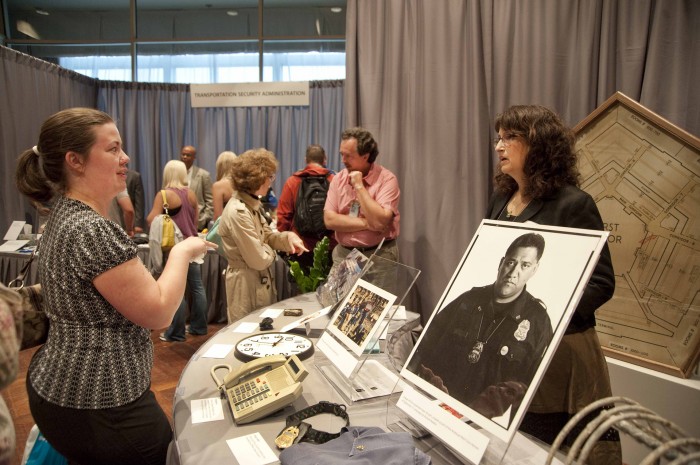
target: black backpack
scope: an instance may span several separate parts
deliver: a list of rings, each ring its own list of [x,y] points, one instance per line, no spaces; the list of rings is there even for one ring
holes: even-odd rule
[[[329,182],[326,175],[322,176],[304,175],[300,184],[295,204],[294,225],[295,229],[303,236],[320,238],[329,234],[329,230],[326,229],[324,222],[324,208],[329,187]]]

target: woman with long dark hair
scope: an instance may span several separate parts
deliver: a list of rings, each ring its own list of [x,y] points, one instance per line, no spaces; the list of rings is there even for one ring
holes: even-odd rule
[[[602,230],[604,225],[593,198],[579,188],[580,180],[574,148],[574,134],[553,111],[543,106],[531,105],[518,105],[509,108],[497,117],[495,124],[496,135],[495,148],[498,158],[497,172],[494,179],[495,191],[489,203],[487,217],[491,219],[520,222],[532,221],[539,224],[598,230]],[[615,280],[610,253],[606,244],[567,329],[532,401],[520,429],[551,444],[570,418],[593,401],[612,395],[608,371],[595,329],[595,311],[612,297],[615,289]],[[621,450],[617,431],[611,429],[598,443],[589,459],[589,463],[621,463]],[[577,430],[571,437],[576,438]]]

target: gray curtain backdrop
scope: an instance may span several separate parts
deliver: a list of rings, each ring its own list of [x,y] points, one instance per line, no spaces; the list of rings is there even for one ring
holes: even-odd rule
[[[511,104],[538,103],[555,108],[570,125],[575,125],[615,92],[619,90],[694,135],[700,134],[700,92],[694,84],[700,81],[700,2],[693,0],[437,0],[349,0],[347,16],[347,81],[312,84],[310,108],[190,109],[187,86],[100,82],[0,47],[0,105],[0,156],[4,178],[0,231],[5,231],[13,219],[24,219],[34,211],[16,191],[12,179],[18,152],[33,145],[42,120],[57,110],[78,105],[97,107],[96,89],[100,89],[99,106],[116,117],[133,165],[144,177],[148,209],[160,184],[162,167],[186,143],[198,147],[198,164],[213,173],[218,152],[229,149],[238,153],[250,147],[265,146],[274,151],[282,163],[275,188],[278,195],[285,177],[302,165],[303,148],[310,142],[322,143],[329,155],[330,168],[341,169],[337,151],[339,134],[344,126],[363,125],[373,132],[380,145],[379,161],[397,174],[402,189],[400,249],[402,262],[422,270],[412,296],[412,308],[427,316],[432,312],[483,215],[490,191],[495,159],[491,143],[495,115]]]
[[[0,204],[0,239],[2,238],[13,220],[24,220],[37,226],[38,222],[36,211],[26,199],[17,192],[14,179],[17,158],[21,152],[37,144],[37,139],[40,126],[47,117],[64,108],[81,106],[94,108],[96,104],[95,80],[36,58],[0,46],[0,109],[0,164],[3,181],[0,190],[2,197]]]
[[[361,125],[372,131],[379,144],[379,162],[397,174],[401,189],[401,232],[399,240],[401,262],[422,270],[409,302],[426,320],[437,304],[483,216],[491,188],[491,179],[496,160],[490,140],[494,137],[493,122],[497,114],[512,104],[543,104],[556,110],[573,127],[618,90],[690,133],[700,134],[700,92],[696,84],[700,78],[700,2],[693,0],[497,0],[347,0],[347,67],[345,107],[348,125]]]
[[[337,167],[339,160],[337,153],[340,133],[344,127],[343,104],[344,92],[343,81],[311,81],[310,86],[310,106],[291,107],[191,108],[189,85],[137,83],[114,81],[99,81],[98,107],[116,119],[132,168],[140,172],[143,178],[147,213],[152,206],[155,194],[161,188],[163,167],[169,160],[179,159],[181,147],[191,145],[197,148],[197,165],[209,171],[214,182],[216,177],[215,160],[222,151],[231,150],[238,154],[252,148],[264,147],[274,152],[279,162],[278,176],[272,188],[278,196],[286,178],[305,165],[305,148],[312,143],[324,145],[328,153],[330,167]]]
[[[77,106],[99,108],[114,117],[131,160],[130,166],[141,173],[144,184],[146,215],[150,210],[154,197],[162,182],[162,170],[167,161],[178,158],[182,145],[194,145],[198,150],[197,164],[210,172],[214,181],[216,176],[215,163],[219,153],[227,149],[239,153],[251,148],[266,147],[275,153],[280,164],[273,188],[278,196],[286,178],[305,165],[305,148],[312,143],[324,145],[329,155],[329,166],[336,170],[340,164],[337,152],[340,134],[344,127],[344,81],[311,81],[310,86],[310,105],[306,107],[196,108],[190,106],[189,85],[103,81],[87,77],[4,47],[0,47],[0,70],[2,77],[0,100],[3,110],[0,114],[0,161],[5,182],[0,187],[3,198],[0,208],[0,232],[4,233],[13,220],[24,220],[36,226],[41,223],[36,211],[24,197],[18,194],[14,182],[16,160],[20,152],[35,145],[42,122],[50,115],[62,109]]]

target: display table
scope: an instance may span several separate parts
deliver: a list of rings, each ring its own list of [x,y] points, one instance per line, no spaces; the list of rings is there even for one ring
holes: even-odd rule
[[[17,277],[22,268],[32,255],[28,253],[10,252],[0,252],[0,279],[2,283],[6,285]],[[32,263],[25,279],[25,285],[35,284],[38,280],[37,262],[36,260]]]
[[[246,425],[235,426],[226,400],[221,400],[224,413],[224,420],[192,424],[190,404],[192,400],[221,397],[209,372],[212,366],[226,362],[234,368],[244,363],[234,357],[233,349],[225,359],[207,358],[200,357],[215,344],[233,344],[249,334],[232,332],[242,322],[259,322],[262,309],[241,320],[223,328],[206,342],[192,357],[182,372],[175,394],[173,406],[173,417],[175,436],[181,464],[237,463],[225,440],[260,432],[270,447],[276,451],[274,440],[284,425],[286,416],[295,411],[323,400],[338,403],[344,403],[342,399],[314,366],[313,356],[302,362],[309,373],[303,384],[304,391],[301,397],[290,406],[271,416]],[[305,294],[276,303],[269,308],[303,308],[305,316],[321,308],[314,294]],[[366,421],[352,408],[347,409],[353,425],[381,426],[381,421],[385,414],[385,402],[370,409]],[[326,414],[309,420],[319,429],[336,433],[342,425],[340,419]],[[281,316],[274,320],[275,330],[298,318]],[[311,322],[311,327],[315,329],[325,328],[329,318],[322,317]],[[320,418],[334,424],[314,424],[314,420]]]
[[[204,260],[202,267],[202,279],[208,302],[208,323],[227,323],[225,279],[223,273],[227,266],[226,260],[211,249]],[[31,256],[27,253],[11,252],[0,252],[0,274],[1,282],[6,285],[12,280],[16,278],[21,269]],[[278,299],[288,298],[293,294],[293,288],[287,278],[288,267],[282,259],[277,256],[274,266],[274,273],[277,291]],[[25,279],[25,285],[30,285],[38,282],[38,260],[34,260]],[[148,245],[141,244],[139,248],[138,255],[143,263],[147,263],[149,251]]]
[[[683,379],[606,356],[613,395],[625,397],[634,400],[663,418],[672,422],[683,430],[691,437],[700,438],[700,421],[698,421],[698,412],[700,412],[700,377],[696,376],[692,379]],[[633,438],[626,435],[621,435],[623,458],[624,463],[641,463],[651,451],[648,446],[641,444]]]
[[[303,393],[301,397],[281,411],[257,421],[242,425],[235,425],[226,400],[222,399],[210,374],[211,367],[224,363],[231,365],[234,369],[244,363],[234,357],[233,347],[225,359],[202,357],[206,352],[216,344],[232,345],[250,334],[239,333],[232,331],[242,322],[260,322],[260,314],[266,309],[261,309],[244,318],[222,329],[208,340],[192,357],[182,372],[175,394],[173,406],[174,430],[180,465],[197,465],[227,463],[232,464],[238,463],[226,441],[255,433],[259,433],[271,449],[278,455],[280,451],[275,447],[274,440],[284,427],[286,417],[294,412],[323,401],[346,404],[343,398],[321,373],[316,362],[325,356],[317,350],[313,355],[302,362],[309,373],[303,383]],[[347,408],[351,426],[376,426],[388,431],[387,420],[393,422],[390,403],[386,397],[351,403]],[[193,400],[218,399],[221,403],[224,419],[193,424],[191,420]],[[290,308],[302,308],[305,316],[321,308],[314,293],[297,296],[274,304],[267,308],[279,309]],[[444,457],[449,456],[440,441],[432,437],[415,441],[418,448],[431,455],[433,465],[456,463]],[[344,423],[340,418],[330,415],[320,415],[307,420],[315,429],[330,432],[338,432]],[[324,316],[312,321],[310,338],[316,343],[317,338],[328,323],[330,317]],[[297,319],[280,315],[274,322],[274,331]],[[544,452],[533,443],[525,446]],[[392,329],[403,322],[391,322],[390,334]],[[375,357],[380,360],[383,356],[388,367],[388,358],[384,354]],[[221,378],[226,374],[222,371],[217,375]],[[409,318],[419,315],[409,313]],[[173,459],[170,464],[179,463]]]

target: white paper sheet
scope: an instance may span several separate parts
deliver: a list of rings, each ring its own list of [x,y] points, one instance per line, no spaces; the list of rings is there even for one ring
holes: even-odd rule
[[[252,333],[256,331],[259,327],[259,324],[252,322],[242,322],[232,330],[233,332],[240,333]]]
[[[196,399],[191,401],[191,420],[192,424],[221,420],[225,419],[221,399],[217,397],[216,398]]]
[[[328,314],[331,310],[332,306],[328,306],[321,309],[309,315],[303,317],[283,327],[280,331],[282,332],[286,332],[291,330],[315,319]]]
[[[277,462],[278,458],[273,451],[267,444],[260,433],[255,433],[231,439],[226,441],[233,454],[240,465],[264,465],[270,463]]]
[[[4,243],[0,245],[0,252],[9,252],[16,251],[23,247],[23,246],[29,242],[28,240],[9,240]]]
[[[407,315],[405,306],[401,305],[399,306],[392,306],[395,307],[391,309],[389,314],[392,315],[393,312],[392,320],[405,320],[407,319]],[[393,309],[395,308],[396,310]]]
[[[23,226],[27,223],[24,221],[13,221],[6,233],[3,239],[7,241],[12,241],[17,239],[19,235],[23,230]]]
[[[480,463],[488,445],[490,439],[471,426],[466,424],[435,402],[431,402],[412,388],[406,385],[396,406],[419,424],[438,437],[449,447],[473,463]]]
[[[368,360],[358,372],[350,384],[347,379],[340,379],[341,375],[338,370],[327,369],[332,367],[328,365],[320,368],[329,379],[335,387],[341,390],[346,398],[350,398],[354,400],[367,399],[389,395],[393,392],[399,392],[404,388],[404,383],[399,381],[399,377],[383,366],[377,360]]]
[[[258,317],[262,319],[268,317],[273,318],[273,319],[278,317],[283,311],[283,309],[279,309],[269,308],[265,310]]]
[[[226,357],[235,346],[231,344],[214,344],[201,356],[204,358],[213,358],[222,359]]]
[[[347,349],[338,342],[328,333],[323,333],[316,345],[316,348],[320,350],[346,378],[350,376],[357,365],[358,361]]]

